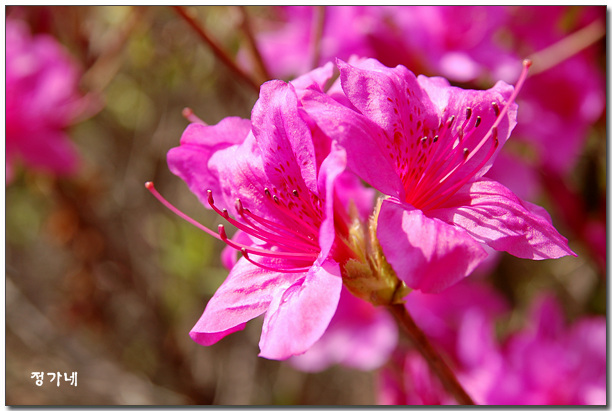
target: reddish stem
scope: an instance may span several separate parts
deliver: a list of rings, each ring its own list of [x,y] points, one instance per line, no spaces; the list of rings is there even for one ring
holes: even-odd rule
[[[211,49],[217,58],[218,58],[236,74],[241,78],[252,88],[258,93],[259,91],[259,86],[252,80],[248,74],[244,72],[241,68],[237,66],[233,60],[216,42],[198,22],[181,6],[171,6],[194,30],[200,37]]]
[[[453,395],[458,404],[463,405],[475,405],[474,401],[470,397],[463,388],[450,368],[429,341],[425,334],[416,324],[403,304],[394,304],[388,306],[390,310],[395,316],[406,332],[411,341],[427,362],[431,370],[433,370],[440,380],[447,392]]]

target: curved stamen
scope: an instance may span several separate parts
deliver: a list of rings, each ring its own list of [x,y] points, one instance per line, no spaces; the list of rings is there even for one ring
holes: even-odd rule
[[[186,221],[210,235],[220,240],[222,240],[218,234],[196,221],[179,210],[167,201],[155,188],[153,182],[145,182],[145,187],[167,208],[174,213]]]
[[[258,262],[254,260],[249,257],[248,252],[244,247],[239,251],[241,251],[243,257],[252,264],[263,269],[264,269],[276,272],[291,273],[297,273],[304,272],[308,271],[311,265],[306,266],[302,267],[290,268],[284,268],[275,266],[273,267],[267,266]]]
[[[271,221],[266,220],[254,214],[247,209],[243,209],[241,216],[246,220],[251,219],[260,224],[266,228],[274,230],[284,230],[288,235],[294,238],[277,235],[267,232],[266,233],[270,234],[282,241],[287,241],[302,248],[306,247],[310,248],[314,251],[318,249],[318,245],[315,243],[313,238],[307,237],[300,233],[289,228],[281,226],[281,225]],[[252,222],[248,222],[256,229],[261,229]]]
[[[290,252],[274,251],[256,248],[235,242],[229,239],[225,231],[223,224],[219,224],[218,228],[220,239],[231,247],[238,250],[245,249],[251,253],[257,255],[289,259],[308,261],[312,261],[318,257],[318,253],[302,253]]]

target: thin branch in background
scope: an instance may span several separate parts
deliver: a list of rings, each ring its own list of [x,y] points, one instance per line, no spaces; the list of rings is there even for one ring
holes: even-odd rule
[[[476,405],[460,384],[453,372],[433,346],[431,344],[426,336],[423,332],[416,324],[403,304],[394,304],[389,306],[390,310],[395,316],[406,332],[411,341],[427,362],[431,370],[433,370],[440,380],[444,387],[456,400],[459,405]]]
[[[263,77],[262,82],[272,79],[260,52],[257,46],[257,43],[253,32],[248,13],[245,6],[236,6],[239,12],[241,19],[241,27],[245,34],[253,57],[259,74]]]
[[[311,43],[312,47],[312,57],[311,66],[313,70],[319,66],[319,61],[321,57],[321,45],[323,34],[325,22],[325,15],[326,13],[325,6],[314,6],[313,24],[312,31],[312,39]]]
[[[139,6],[132,6],[127,15],[120,24],[120,29],[114,33],[114,37],[110,41],[106,43],[93,64],[84,74],[81,81],[83,85],[97,95],[100,95],[103,91],[114,78],[121,67],[121,61],[119,58],[125,48],[128,39],[140,24],[146,23],[142,18],[147,7]]]
[[[194,30],[206,44],[210,47],[217,58],[218,58],[237,75],[241,78],[257,93],[259,92],[259,87],[253,79],[239,67],[235,63],[231,57],[226,53],[197,21],[181,6],[171,6]]]
[[[533,63],[530,74],[532,76],[547,70],[557,65],[590,46],[605,37],[606,29],[604,22],[596,19],[594,22],[583,28],[571,34],[559,41],[544,49],[534,53],[528,57]]]

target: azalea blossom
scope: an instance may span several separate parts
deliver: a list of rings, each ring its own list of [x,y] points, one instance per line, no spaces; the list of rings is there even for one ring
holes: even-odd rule
[[[171,171],[183,179],[204,204],[211,208],[239,230],[230,240],[222,224],[216,233],[185,216],[169,204],[148,184],[153,193],[165,204],[210,234],[223,241],[235,251],[224,254],[224,262],[232,268],[228,277],[208,303],[202,316],[189,335],[201,345],[211,345],[228,334],[243,328],[250,319],[265,314],[260,344],[261,356],[272,359],[285,359],[305,352],[321,337],[336,312],[342,288],[340,264],[353,255],[341,238],[347,235],[350,222],[339,193],[343,186],[353,191],[359,189],[345,177],[338,178],[345,169],[345,152],[320,132],[300,107],[298,96],[304,86],[316,89],[333,74],[329,65],[289,84],[276,80],[262,85],[259,99],[253,108],[251,121],[230,116],[213,126],[208,126],[188,113],[194,122],[183,133],[180,146],[169,151],[168,160]],[[235,262],[236,251],[242,258]]]
[[[500,81],[491,89],[483,91],[465,90],[451,86],[444,78],[417,77],[403,66],[388,69],[373,58],[351,64],[338,60],[342,90],[350,103],[349,107],[316,90],[308,90],[303,97],[304,108],[322,130],[347,150],[347,166],[372,186],[388,196],[381,204],[378,218],[377,235],[385,257],[400,278],[411,288],[429,292],[438,292],[469,274],[487,255],[480,243],[516,256],[535,260],[575,255],[567,245],[567,240],[556,231],[547,212],[534,204],[522,201],[503,185],[484,177],[515,125],[517,106],[513,101],[526,75],[525,69],[516,89]]]
[[[551,296],[539,296],[522,328],[501,339],[495,337],[494,324],[507,310],[491,310],[487,300],[493,297],[499,302],[504,297],[491,290],[483,295],[484,288],[469,290],[474,285],[463,282],[435,295],[423,295],[416,298],[412,307],[420,307],[417,318],[430,338],[438,344],[444,341],[439,347],[452,359],[458,380],[478,405],[604,405],[606,401],[606,322],[603,316],[584,317],[567,326],[557,301]],[[411,349],[398,349],[394,354],[395,361],[382,369],[379,375],[379,403],[389,405],[411,404],[422,405],[455,404],[454,400],[444,389],[436,377],[432,374],[423,358]],[[469,297],[460,295],[467,290]]]
[[[76,64],[66,50],[50,35],[31,35],[25,21],[7,18],[6,25],[6,181],[10,181],[13,177],[15,164],[20,160],[24,162],[26,166],[60,175],[75,172],[78,162],[77,150],[65,130],[85,108],[77,87],[80,73]]]

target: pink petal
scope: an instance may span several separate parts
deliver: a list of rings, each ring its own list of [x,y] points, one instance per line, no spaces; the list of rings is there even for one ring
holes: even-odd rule
[[[183,179],[191,190],[204,205],[208,206],[207,197],[207,190],[211,189],[215,195],[220,196],[220,188],[217,173],[209,168],[209,160],[214,153],[236,144],[243,143],[250,130],[250,121],[236,117],[229,117],[222,120],[216,125],[210,126],[194,123],[189,125],[185,130],[181,138],[181,145],[170,150],[167,155],[168,166],[171,172]]]
[[[319,372],[330,366],[337,364],[361,370],[373,370],[383,365],[389,358],[398,341],[398,330],[395,321],[388,311],[380,307],[375,307],[369,303],[354,296],[343,287],[337,310],[328,328],[322,337],[304,354],[292,357],[290,361],[293,366],[303,371],[312,372]]]
[[[384,194],[403,197],[403,186],[387,155],[372,136],[379,135],[382,142],[384,131],[374,123],[359,113],[339,103],[326,94],[308,90],[304,94],[302,103],[308,114],[316,123],[321,130],[331,138],[339,143],[347,151],[348,167],[367,182],[375,187]]]
[[[338,175],[344,171],[346,167],[346,152],[334,142],[330,153],[321,166],[319,173],[319,192],[325,193],[325,203],[324,218],[319,229],[319,242],[321,249],[321,253],[319,257],[319,262],[327,258],[335,239],[336,233],[335,229],[334,194],[335,181]]]
[[[430,211],[428,215],[463,228],[479,241],[484,242],[496,250],[501,251],[506,251],[518,257],[537,260],[562,257],[568,255],[575,255],[567,245],[567,239],[560,235],[551,223],[550,216],[543,208],[527,202],[523,202],[504,186],[497,182],[483,178],[465,186],[438,209]]]
[[[264,270],[255,266],[242,257],[231,271],[229,275],[208,303],[202,315],[190,333],[192,339],[202,345],[211,345],[228,334],[243,328],[246,322],[262,314],[268,309],[274,292],[281,288],[285,288],[296,280],[299,276]]]
[[[340,296],[342,281],[338,264],[327,259],[321,266],[313,266],[305,278],[299,280],[287,287],[276,287],[274,297],[265,318],[260,343],[260,356],[266,358],[280,360],[304,353],[321,337],[327,328],[336,310]]]
[[[304,184],[307,189],[316,194],[317,190],[317,167],[311,133],[309,127],[299,114],[297,96],[293,86],[278,80],[273,80],[262,84],[260,91],[260,96],[252,111],[253,133],[261,152],[265,172],[270,181],[277,186],[282,187],[288,184],[296,189],[299,184]]]
[[[397,274],[400,279],[404,280],[409,287],[426,292],[439,292],[453,284],[471,273],[478,264],[488,255],[479,244],[464,231],[434,218],[427,217],[419,209],[412,209],[388,199],[382,204],[378,221],[377,235],[385,256]]]

